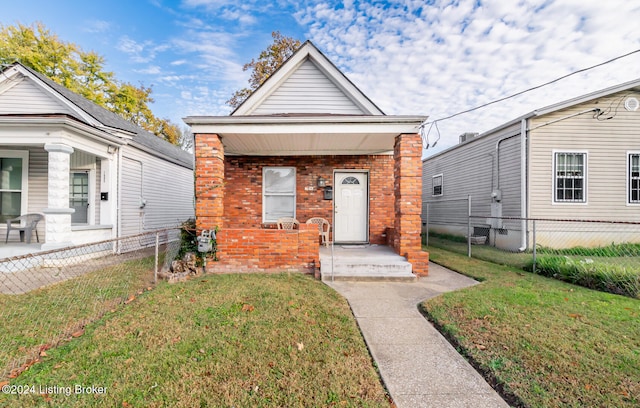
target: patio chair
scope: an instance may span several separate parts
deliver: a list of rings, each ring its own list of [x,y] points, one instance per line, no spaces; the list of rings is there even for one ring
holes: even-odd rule
[[[32,234],[35,230],[36,239],[39,244],[39,239],[37,229],[37,225],[40,221],[44,219],[44,215],[37,213],[31,213],[29,214],[25,214],[16,218],[7,220],[7,230],[5,242],[7,244],[10,231],[15,230],[19,231],[20,235],[20,242],[25,242],[25,234],[27,244],[31,243]],[[19,227],[12,224],[20,221]]]
[[[277,223],[278,229],[282,229],[291,230],[296,229],[299,225],[299,221],[294,218],[293,218],[288,217],[278,218]]]
[[[307,220],[305,224],[316,224],[319,230],[319,234],[321,238],[321,242],[326,246],[330,245],[329,244],[330,223],[326,219],[319,217],[314,217]]]

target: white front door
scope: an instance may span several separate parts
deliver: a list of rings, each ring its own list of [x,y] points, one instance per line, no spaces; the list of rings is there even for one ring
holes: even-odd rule
[[[336,172],[334,176],[334,241],[340,243],[368,243],[368,173],[348,172]]]

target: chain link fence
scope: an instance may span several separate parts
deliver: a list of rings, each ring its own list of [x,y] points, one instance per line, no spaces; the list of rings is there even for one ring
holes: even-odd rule
[[[485,213],[486,203],[474,203],[470,196],[464,199],[423,203],[423,244],[438,247],[495,263],[512,266],[594,289],[633,297],[640,298],[640,223],[596,220],[571,220],[500,217]]]
[[[180,228],[171,228],[112,240],[0,259],[0,369],[3,378],[14,378],[45,354],[46,350],[74,337],[82,335],[86,325],[101,318],[104,314],[116,311],[122,305],[128,303],[147,290],[151,290],[156,285],[158,273],[168,269],[180,250]]]

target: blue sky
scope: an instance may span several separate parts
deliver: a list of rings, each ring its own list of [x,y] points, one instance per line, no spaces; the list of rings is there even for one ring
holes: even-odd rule
[[[640,2],[626,0],[588,1],[582,0],[470,0],[326,1],[304,0],[243,0],[139,0],[77,1],[23,0],[3,4],[0,23],[7,25],[40,21],[63,40],[76,43],[86,50],[93,50],[106,57],[107,67],[121,80],[153,87],[154,114],[182,124],[181,117],[192,115],[225,115],[230,112],[225,102],[235,90],[245,86],[249,74],[242,71],[242,65],[258,55],[271,41],[271,32],[276,30],[301,40],[309,39],[387,114],[414,114],[440,118],[514,93],[640,48]],[[434,152],[456,143],[459,134],[468,131],[483,132],[532,110],[593,91],[640,78],[640,57],[639,53],[610,64],[569,78],[531,93],[437,124],[442,137]]]

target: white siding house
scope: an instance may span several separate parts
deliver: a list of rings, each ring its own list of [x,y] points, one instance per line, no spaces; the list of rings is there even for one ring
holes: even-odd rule
[[[46,219],[37,226],[42,250],[109,239],[177,225],[194,215],[193,196],[193,156],[48,79],[44,76],[16,62],[3,70],[0,79],[0,236],[6,239],[6,220],[27,213],[43,213]],[[9,242],[18,242],[20,234],[11,232]]]
[[[471,194],[472,214],[522,218],[621,221],[640,222],[640,79],[539,109],[423,160],[423,201],[427,202],[431,211],[428,222],[433,230],[461,235],[467,235],[467,227],[457,227],[449,221],[460,216],[460,211],[454,212],[454,206],[444,204],[451,199],[462,199]],[[493,225],[490,219],[472,218],[473,232],[489,231],[489,239],[497,246],[512,249],[531,249],[530,225],[519,220],[506,220],[500,225]],[[564,240],[565,246],[592,245],[609,245],[604,236],[600,242],[591,236],[588,243],[578,234],[567,234]],[[435,175],[437,184],[442,179],[441,194],[433,195],[433,179]],[[538,236],[537,242],[543,246],[546,241],[544,236]],[[423,206],[423,222],[427,221],[426,206]],[[620,242],[632,238],[619,236]]]

